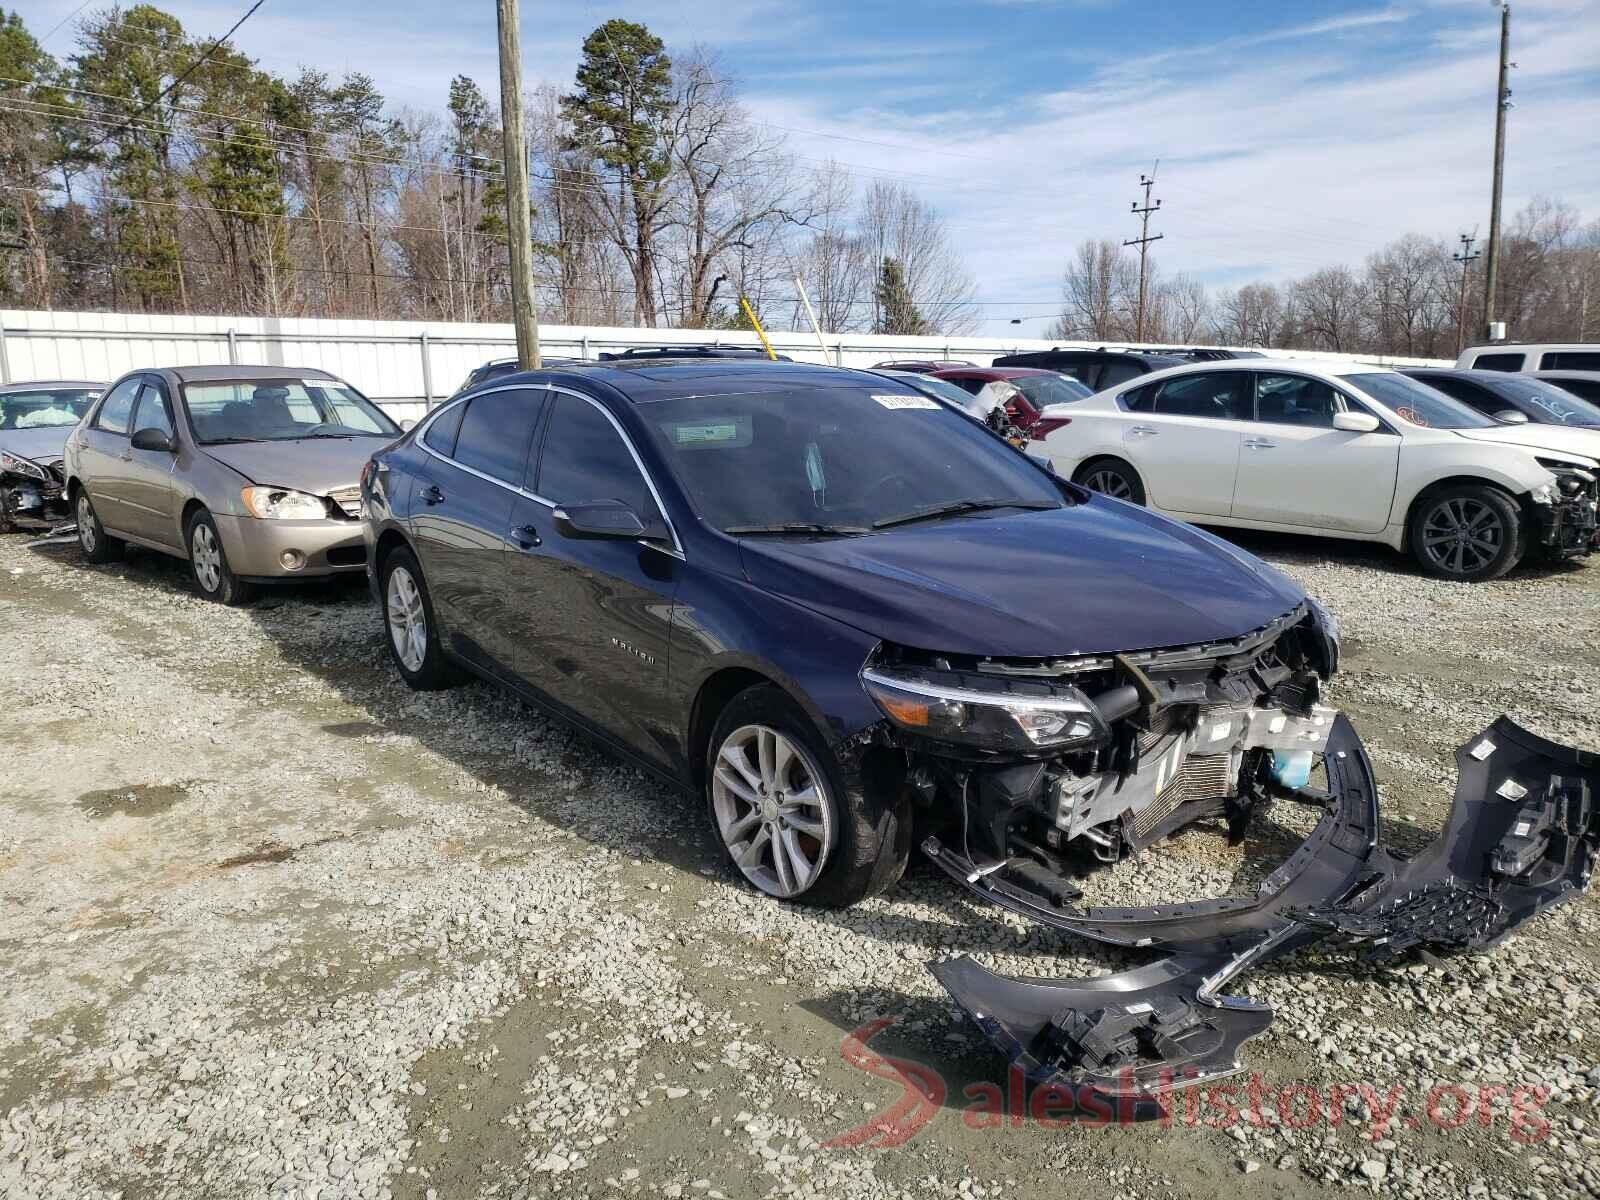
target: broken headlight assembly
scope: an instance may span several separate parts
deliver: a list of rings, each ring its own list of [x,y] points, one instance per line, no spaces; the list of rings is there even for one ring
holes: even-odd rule
[[[241,490],[241,497],[247,510],[252,516],[265,519],[316,520],[328,517],[327,504],[323,497],[279,487],[247,487]]]
[[[43,467],[28,459],[5,452],[0,452],[0,473],[10,473],[44,482],[49,482],[49,475]]]
[[[1105,721],[1090,699],[1075,687],[971,678],[968,674],[910,667],[872,666],[861,672],[862,685],[891,722],[905,733],[997,752],[1028,755],[1086,749],[1105,744],[1111,737]]]

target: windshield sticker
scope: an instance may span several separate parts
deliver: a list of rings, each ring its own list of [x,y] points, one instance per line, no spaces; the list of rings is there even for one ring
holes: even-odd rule
[[[940,406],[937,402],[923,396],[905,395],[874,394],[872,398],[885,408],[893,410],[939,410]]]

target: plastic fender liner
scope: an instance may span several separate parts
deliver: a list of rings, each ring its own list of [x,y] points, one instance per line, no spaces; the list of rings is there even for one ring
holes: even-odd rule
[[[1264,1004],[1220,994],[1219,989],[1246,970],[1337,933],[1392,955],[1416,946],[1445,950],[1485,949],[1548,906],[1568,900],[1587,886],[1600,845],[1600,755],[1549,743],[1503,717],[1457,751],[1458,781],[1450,815],[1438,839],[1411,859],[1398,859],[1378,847],[1377,802],[1369,765],[1350,724],[1341,718],[1328,745],[1329,809],[1313,834],[1263,885],[1257,899],[1053,914],[1017,893],[990,897],[1005,907],[1117,945],[1164,945],[1168,956],[1117,974],[1086,980],[1022,980],[998,976],[967,958],[929,964],[933,974],[1006,1057],[1035,1082],[1085,1086],[1114,1095],[1151,1096],[1239,1071],[1238,1048],[1267,1028],[1274,1013]],[[928,852],[948,870],[959,862],[938,846]],[[973,891],[986,895],[985,878],[960,877]]]

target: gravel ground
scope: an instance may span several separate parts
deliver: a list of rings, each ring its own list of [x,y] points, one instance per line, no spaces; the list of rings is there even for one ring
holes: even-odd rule
[[[359,586],[276,592],[246,611],[196,600],[181,564],[143,554],[116,568],[87,568],[73,546],[36,548],[1,538],[0,917],[0,1195],[30,1196],[1035,1196],[1087,1185],[1121,1196],[1287,1196],[1351,1187],[1389,1196],[1600,1196],[1596,898],[1550,912],[1490,955],[1381,971],[1338,954],[1297,956],[1245,977],[1239,990],[1279,1008],[1273,1030],[1247,1047],[1238,1092],[1192,1096],[1170,1119],[1125,1127],[983,1119],[977,1110],[1004,1089],[1003,1065],[924,971],[926,960],[965,952],[1006,973],[1066,977],[1113,970],[1130,959],[972,904],[920,864],[892,894],[843,914],[790,908],[759,898],[723,870],[699,809],[487,686],[421,696],[403,688],[384,658],[378,614]],[[1452,750],[1504,710],[1554,739],[1600,749],[1600,563],[1463,588],[1422,580],[1385,550],[1254,537],[1245,543],[1300,578],[1336,612],[1346,632],[1346,669],[1331,692],[1365,737],[1383,781],[1389,838],[1415,845],[1441,821],[1453,779]],[[1240,848],[1199,829],[1089,881],[1096,898],[1194,895],[1250,885],[1306,827],[1306,814],[1278,811]],[[880,1060],[847,1057],[845,1035],[881,1017],[871,1048],[936,1069],[936,1098],[909,1121],[849,1137],[903,1094]]]

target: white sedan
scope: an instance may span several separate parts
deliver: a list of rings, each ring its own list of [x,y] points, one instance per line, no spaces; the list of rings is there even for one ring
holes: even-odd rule
[[[1193,522],[1376,541],[1411,552],[1428,573],[1467,582],[1497,578],[1531,552],[1556,559],[1589,552],[1595,539],[1596,459],[1566,449],[1518,444],[1530,428],[1501,425],[1435,390],[1392,370],[1356,364],[1253,360],[1198,363],[1156,372],[1076,403],[1047,408],[1045,416],[1067,419],[1031,451],[1048,457],[1057,473],[1089,488]]]

